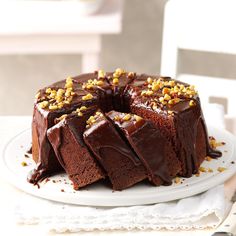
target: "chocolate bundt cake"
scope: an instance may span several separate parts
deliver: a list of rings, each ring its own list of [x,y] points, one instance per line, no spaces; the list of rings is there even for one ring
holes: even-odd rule
[[[40,180],[64,169],[72,180],[75,189],[85,186],[107,176],[115,190],[122,190],[146,178],[155,185],[169,185],[176,175],[188,177],[197,172],[199,167],[207,155],[216,158],[222,155],[219,151],[211,149],[198,95],[194,87],[182,82],[167,77],[151,76],[144,74],[139,75],[119,69],[113,73],[106,73],[101,70],[96,72],[68,78],[43,89],[37,93],[34,108],[32,127],[32,150],[33,158],[37,164],[35,169],[28,175],[28,181],[35,184]],[[83,111],[82,107],[87,107]]]

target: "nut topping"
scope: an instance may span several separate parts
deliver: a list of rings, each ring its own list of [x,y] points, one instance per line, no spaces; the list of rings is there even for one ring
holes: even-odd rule
[[[99,80],[98,82],[97,80],[97,85],[100,86],[101,86],[105,83],[101,80]]]
[[[49,110],[54,110],[58,109],[58,106],[56,105],[51,105],[50,103],[49,108]]]
[[[39,104],[40,108],[47,108],[49,104],[49,102],[48,101],[44,101],[40,103]]]
[[[73,86],[73,82],[72,77],[68,77],[66,80],[65,88],[72,88]]]
[[[51,88],[47,88],[46,91],[47,94],[50,94],[52,90]]]
[[[93,95],[89,93],[81,98],[83,99],[81,100],[85,100],[84,101],[93,99]]]
[[[160,97],[159,100],[162,104],[165,100],[164,97]]]
[[[190,100],[189,105],[191,106],[195,106],[195,101],[194,100]]]
[[[166,95],[164,94],[169,94],[170,93],[170,89],[166,87],[164,87],[162,91],[162,94]]]
[[[114,121],[120,121],[121,119],[121,117],[117,115],[114,117]]]
[[[134,115],[134,118],[136,121],[137,122],[141,121],[143,118],[137,115]]]
[[[220,172],[222,172],[226,170],[226,168],[224,167],[218,167],[217,171]]]
[[[82,115],[83,117],[83,111],[84,111],[88,108],[85,106],[81,106],[81,107],[76,109],[75,112],[76,114],[77,112],[77,115],[81,117]],[[74,113],[74,112],[73,111],[73,113]]]
[[[160,87],[157,83],[153,83],[151,87],[153,91],[157,91],[161,88]]]
[[[90,116],[88,120],[85,122],[87,123],[86,128],[87,128],[91,127],[95,122],[96,124],[96,120],[101,117],[103,117],[103,114],[101,112],[97,111],[94,116]]]
[[[58,122],[63,120],[69,115],[65,114],[61,116],[60,117],[55,119],[57,123]]]
[[[80,109],[80,111],[83,111],[87,109],[87,107],[85,106],[81,106]]]
[[[98,78],[105,78],[106,74],[103,70],[99,70],[98,73]]]
[[[164,100],[168,101],[172,98],[167,94],[165,94],[164,96]]]
[[[202,172],[206,172],[207,171],[206,168],[201,166],[200,168],[199,166],[199,171]]]
[[[176,177],[174,180],[175,183],[178,184],[182,181],[181,180],[179,177]]]
[[[88,120],[85,122],[90,126],[96,122],[95,117],[94,116],[90,116]]]
[[[101,86],[105,83],[104,82],[100,77],[99,80],[95,79],[91,80],[93,79],[89,79],[86,83],[83,84],[82,88],[85,89],[85,88],[87,89],[91,89],[95,87],[96,86]]]
[[[119,83],[119,79],[117,78],[113,78],[113,84],[117,84],[116,85]]]
[[[128,78],[133,78],[135,75],[135,73],[133,72],[129,72],[128,74]]]
[[[117,68],[113,74],[113,77],[118,78],[123,74],[126,72],[122,69],[121,68]]]
[[[141,92],[141,96],[151,96],[155,93],[151,90],[144,90]]]
[[[129,121],[131,119],[131,115],[129,114],[127,114],[121,118],[123,119],[121,120],[125,121]]]

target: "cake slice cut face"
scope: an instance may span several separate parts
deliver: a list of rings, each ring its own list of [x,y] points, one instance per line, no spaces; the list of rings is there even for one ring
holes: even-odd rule
[[[139,116],[133,114],[127,113],[123,113],[115,111],[111,111],[105,115],[115,124],[115,125],[118,130],[125,136],[127,140],[146,168],[148,172],[148,177],[151,182],[156,186],[163,185],[169,185],[172,183],[172,179],[179,173],[181,169],[181,165],[173,149],[171,142],[162,135],[159,129],[156,128],[151,122],[146,120]]]
[[[97,181],[105,178],[104,172],[100,167],[97,161],[93,158],[88,149],[84,143],[83,138],[83,133],[85,129],[87,119],[96,111],[96,107],[89,108],[82,106],[69,114],[65,114],[56,120],[58,123],[47,131],[47,135],[50,142],[60,163],[68,175],[69,178],[72,182],[75,190],[88,185]]]
[[[139,159],[121,137],[108,119],[100,112],[95,112],[97,113],[89,118],[87,128],[84,133],[84,138],[85,142],[93,153],[94,155],[106,172],[112,184],[113,190],[122,190],[132,186],[137,183],[143,180],[147,177],[145,168]]]

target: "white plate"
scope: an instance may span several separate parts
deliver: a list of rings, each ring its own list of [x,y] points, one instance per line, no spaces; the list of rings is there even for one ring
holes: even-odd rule
[[[60,174],[50,177],[50,181],[40,183],[40,188],[37,187],[30,184],[26,181],[27,174],[35,165],[31,158],[23,157],[31,141],[31,131],[29,130],[24,131],[12,138],[4,148],[3,155],[0,161],[1,172],[3,173],[7,180],[20,189],[35,196],[60,202],[82,205],[101,206],[123,206],[149,204],[168,201],[183,198],[197,194],[224,182],[236,172],[236,165],[233,163],[236,162],[235,148],[236,140],[234,136],[225,130],[220,130],[213,128],[209,128],[209,134],[214,136],[218,141],[223,141],[227,144],[218,148],[223,152],[223,156],[219,160],[206,161],[201,165],[204,167],[213,169],[213,173],[201,173],[199,177],[193,176],[190,178],[181,178],[182,183],[174,183],[170,186],[165,186],[155,187],[145,183],[140,183],[126,190],[120,191],[113,191],[103,183],[97,183],[78,191],[74,191],[72,185],[65,173]],[[217,171],[218,166],[228,168],[223,172]],[[24,167],[21,165],[22,161],[28,162],[28,166]]]

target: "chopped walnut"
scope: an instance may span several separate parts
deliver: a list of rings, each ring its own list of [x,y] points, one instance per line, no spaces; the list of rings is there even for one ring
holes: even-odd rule
[[[214,170],[210,168],[209,167],[207,171],[210,173],[214,172],[212,171]]]
[[[200,175],[200,171],[199,171],[194,175],[197,177],[201,176]]]
[[[121,118],[123,119],[121,120],[125,121],[129,121],[131,118],[131,114],[127,114]]]
[[[93,95],[89,93],[88,94],[82,97],[82,100],[86,101],[84,100],[89,100],[93,99]]]
[[[220,172],[222,172],[226,170],[226,168],[224,167],[218,167],[217,171]]]
[[[206,168],[201,166],[200,168],[199,166],[199,171],[202,172],[206,172],[207,171]]]
[[[50,103],[49,108],[50,110],[54,110],[58,109],[58,106],[56,105],[51,105]]]
[[[21,161],[21,165],[24,167],[29,165],[27,163],[23,161],[22,163]]]
[[[105,78],[106,74],[103,70],[99,70],[98,73],[98,78]]]
[[[48,101],[44,101],[40,103],[39,102],[39,107],[42,108],[47,108],[49,104],[49,102]]]
[[[119,79],[117,78],[113,78],[113,82],[112,80],[113,84],[119,84]]]
[[[65,88],[72,88],[73,86],[73,81],[71,77],[69,77],[66,79]]]
[[[143,118],[137,115],[134,115],[134,118],[136,121],[137,122],[141,121]]]
[[[209,162],[213,159],[209,156],[208,156],[204,159]]]
[[[191,106],[195,106],[196,105],[194,100],[190,100],[189,105]]]
[[[174,181],[177,185],[178,184],[181,182],[181,179],[178,177],[176,177]]]

